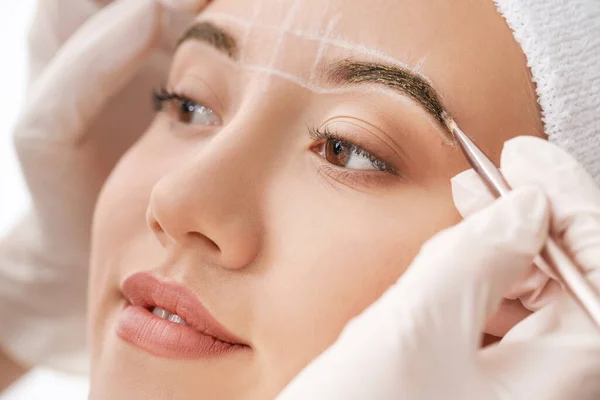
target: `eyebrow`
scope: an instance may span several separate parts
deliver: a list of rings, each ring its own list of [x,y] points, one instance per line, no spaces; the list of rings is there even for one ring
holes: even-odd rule
[[[400,92],[408,96],[417,103],[436,119],[436,120],[447,132],[446,122],[444,117],[446,113],[438,94],[431,84],[422,77],[404,68],[371,62],[358,61],[350,59],[346,59],[336,63],[327,72],[327,77],[330,82],[338,85],[372,83],[382,85]]]
[[[221,28],[209,22],[204,21],[195,24],[188,28],[178,41],[177,46],[189,40],[196,40],[204,42],[233,59],[236,59],[238,51],[237,47],[237,43],[233,36]]]
[[[373,62],[369,62],[350,59],[346,59],[337,62],[325,70],[326,80],[330,83],[336,85],[376,84],[385,86],[411,98],[435,119],[449,136],[450,140],[454,141],[453,137],[446,124],[446,112],[438,93],[430,83],[423,77],[405,68]],[[196,40],[201,41],[211,46],[236,61],[238,50],[236,39],[223,29],[207,21],[202,21],[191,26],[178,41],[178,46],[189,40]]]

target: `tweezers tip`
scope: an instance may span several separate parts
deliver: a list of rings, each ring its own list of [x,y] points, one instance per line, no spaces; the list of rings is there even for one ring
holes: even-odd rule
[[[451,135],[449,143],[450,144],[455,147],[459,146],[459,141],[457,137],[457,133],[460,129],[452,117],[444,110],[440,115],[441,120],[442,120],[445,127]]]

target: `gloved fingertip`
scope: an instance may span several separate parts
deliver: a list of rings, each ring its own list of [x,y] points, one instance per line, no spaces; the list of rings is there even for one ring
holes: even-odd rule
[[[547,198],[541,190],[535,187],[522,187],[511,192],[484,209],[472,215],[450,231],[454,238],[447,241],[448,251],[458,251],[469,255],[456,256],[464,258],[463,263],[469,262],[488,266],[477,273],[493,276],[495,280],[502,279],[513,280],[524,275],[531,266],[533,259],[540,251],[547,237],[549,221],[549,207]],[[505,286],[502,290],[505,294],[509,287]],[[466,274],[473,273],[467,269]]]
[[[486,305],[486,312],[479,317],[482,323],[503,297],[530,269],[535,256],[540,252],[547,238],[549,222],[549,206],[547,198],[541,190],[535,187],[522,187],[511,192],[480,212],[463,221],[465,233],[457,232],[465,237],[463,245],[454,246],[458,252],[470,252],[469,256],[463,256],[465,265],[460,279],[472,282],[473,286],[470,289],[475,297],[479,297],[479,302]],[[486,282],[487,291],[481,291],[481,282]],[[469,279],[470,274],[477,275],[479,279]]]
[[[547,140],[537,136],[527,135],[520,135],[507,140],[504,144],[503,149],[509,149],[513,147],[516,147],[524,145],[529,146],[534,146],[543,145],[546,143],[551,143]]]
[[[541,234],[539,246],[542,244],[541,238],[545,238],[547,234],[549,223],[549,203],[547,198],[543,191],[539,188],[534,186],[525,186],[512,191],[506,198],[517,211],[522,219],[528,226],[528,228]]]
[[[568,152],[552,143],[539,138],[522,136],[506,142],[501,158],[502,171],[508,182],[513,188],[528,185],[536,186],[542,188],[552,202],[553,216],[553,229],[560,231],[565,229],[572,223],[574,215],[589,215],[600,214],[600,192],[594,179],[583,166]]]
[[[565,150],[550,142],[541,138],[532,136],[519,136],[505,142],[501,157],[501,166],[517,164],[521,165],[546,166],[551,168],[557,166],[567,164],[577,164],[577,161],[569,154]]]
[[[208,4],[209,0],[158,0],[161,5],[168,9],[175,11],[182,11],[192,13],[198,12],[202,10]]]
[[[457,175],[451,179],[451,185],[453,198],[456,208],[464,218],[483,208],[490,204],[494,200],[481,179],[473,169],[469,169]]]

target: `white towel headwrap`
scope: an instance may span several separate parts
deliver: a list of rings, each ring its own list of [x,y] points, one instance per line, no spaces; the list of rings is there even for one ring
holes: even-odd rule
[[[564,148],[578,159],[594,177],[600,185],[600,0],[494,0],[499,11],[503,15],[526,56],[537,90],[538,99],[542,110],[542,118],[549,140]]]

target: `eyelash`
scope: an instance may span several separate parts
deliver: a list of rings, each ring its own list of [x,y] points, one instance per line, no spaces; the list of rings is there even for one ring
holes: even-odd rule
[[[171,114],[176,113],[173,117],[183,124],[198,127],[203,127],[220,126],[222,122],[219,116],[210,108],[203,104],[191,99],[184,95],[163,88],[153,92],[153,100],[156,111],[170,111]],[[170,106],[170,110],[165,108]]]
[[[378,157],[372,154],[361,147],[341,137],[326,127],[318,129],[309,126],[308,129],[311,139],[318,141],[323,141],[327,142],[329,141],[338,142],[349,149],[352,152],[359,156],[367,158],[378,171],[368,171],[352,170],[352,173],[383,172],[398,176],[397,170],[387,164]],[[336,166],[331,168],[346,170],[346,169]]]
[[[196,102],[183,95],[169,90],[164,87],[160,88],[160,89],[152,91],[152,98],[155,111],[162,111],[166,102],[170,101],[175,100],[179,101],[182,105],[186,105],[191,106],[196,105]]]

